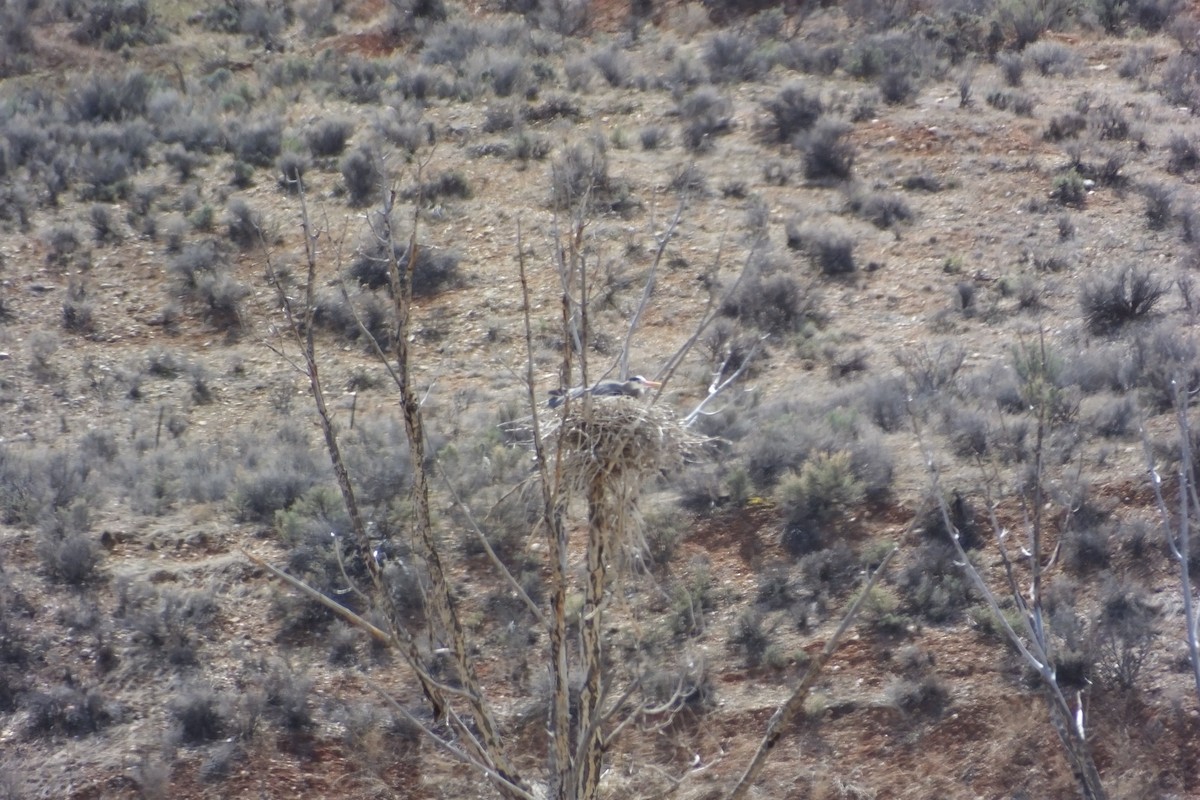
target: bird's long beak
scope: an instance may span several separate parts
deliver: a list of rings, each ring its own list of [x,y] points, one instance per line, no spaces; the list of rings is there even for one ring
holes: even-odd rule
[[[658,382],[649,380],[645,380],[644,383],[651,388],[657,389],[661,387],[661,382]]]

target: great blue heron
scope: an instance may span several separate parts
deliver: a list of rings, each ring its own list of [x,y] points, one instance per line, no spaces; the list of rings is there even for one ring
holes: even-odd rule
[[[557,389],[551,390],[549,404],[551,408],[557,408],[563,404],[567,398],[576,399],[589,395],[596,397],[604,397],[625,396],[639,399],[647,390],[657,388],[661,386],[660,382],[651,381],[640,375],[636,375],[624,381],[616,380],[602,380],[589,387],[580,386],[569,389]]]

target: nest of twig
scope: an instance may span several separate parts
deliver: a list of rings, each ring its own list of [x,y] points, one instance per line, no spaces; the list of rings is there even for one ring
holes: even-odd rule
[[[573,405],[566,414],[553,416],[542,432],[548,458],[553,464],[558,453],[564,482],[579,495],[595,497],[600,488],[613,497],[633,498],[642,484],[662,471],[680,466],[687,455],[703,443],[703,439],[687,430],[669,408],[657,405],[646,405],[629,397],[596,398]]]
[[[621,562],[647,551],[642,531],[642,517],[638,502],[643,488],[663,471],[680,467],[688,455],[706,441],[684,427],[679,419],[667,407],[647,405],[635,399],[622,397],[602,397],[572,405],[565,414],[552,416],[543,431],[543,444],[552,469],[557,465],[559,490],[587,503],[590,536],[597,537],[608,554],[621,554]]]

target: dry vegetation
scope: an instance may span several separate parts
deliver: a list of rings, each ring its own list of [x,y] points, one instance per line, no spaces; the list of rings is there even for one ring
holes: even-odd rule
[[[1053,721],[1055,697],[1086,712],[1087,758],[1109,798],[1199,798],[1200,694],[1168,528],[1179,531],[1179,478],[1194,459],[1178,424],[1198,385],[1200,18],[1172,0],[1022,0],[843,4],[572,0],[460,4],[438,0],[237,0],[183,5],[147,0],[0,0],[0,798],[469,797],[491,790],[421,729],[463,744],[480,725],[436,716],[404,656],[260,568],[271,563],[374,625],[403,627],[430,679],[454,702],[478,684],[511,764],[530,788],[547,783],[555,715],[622,698],[596,730],[607,737],[599,796],[722,798],[734,787],[774,714],[833,631],[866,574],[897,544],[900,552],[749,795],[800,798],[1069,797],[1082,792]],[[597,398],[620,432],[542,407],[534,434],[526,374],[539,401],[585,361],[592,380],[619,361],[654,378],[703,322],[707,325],[649,409]],[[563,586],[533,464],[535,435],[587,467],[604,442],[640,442],[637,479],[601,499],[608,464],[565,486]],[[334,473],[284,302],[305,297],[325,398],[362,517],[361,544]],[[571,672],[570,708],[556,706],[547,619],[561,609],[571,663],[595,647],[608,687]],[[406,380],[424,418],[423,457],[414,464],[396,382],[374,348],[412,355]],[[600,554],[585,546],[599,509],[622,520],[620,541]],[[429,527],[445,577],[432,577],[414,485],[429,474]],[[411,273],[412,314],[397,324],[394,268]],[[724,379],[733,379],[685,432],[680,422]],[[303,208],[316,233],[315,279],[309,281]],[[1038,671],[1006,635],[1006,624],[1047,665]],[[470,649],[454,654],[445,603]],[[1147,462],[1163,477],[1164,523]],[[396,236],[380,238],[385,205]]]

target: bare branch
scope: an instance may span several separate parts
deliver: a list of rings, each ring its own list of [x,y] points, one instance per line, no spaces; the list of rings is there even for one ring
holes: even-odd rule
[[[403,652],[402,642],[394,635],[375,626],[364,618],[326,596],[319,591],[300,580],[243,549],[240,551],[252,562],[266,570],[306,596],[321,604],[356,627],[360,628],[379,641]],[[415,666],[427,680],[444,694],[451,695],[466,696],[461,690],[437,682],[419,665]]]
[[[383,196],[379,235],[384,242],[389,264],[389,276],[396,327],[394,346],[395,379],[399,393],[413,476],[411,492],[414,509],[413,530],[418,549],[429,571],[431,617],[440,625],[452,651],[459,679],[467,696],[473,722],[478,731],[481,750],[476,755],[491,762],[505,781],[495,785],[502,794],[511,795],[507,784],[523,785],[518,772],[506,755],[495,719],[478,679],[454,598],[433,529],[428,471],[425,460],[424,422],[411,374],[410,332],[412,321],[413,278],[419,255],[417,240],[421,198],[419,194],[414,207],[407,249],[407,261],[402,266],[396,253],[391,219],[396,195],[396,190],[383,187]],[[417,164],[415,177],[419,187],[426,161]]]
[[[656,394],[656,398],[661,395],[677,368],[717,315],[719,311],[718,295],[715,290],[710,292],[704,313],[696,329],[689,338],[668,360],[656,377],[663,385]],[[714,277],[719,269],[723,257],[725,241],[725,235],[723,232],[711,270]],[[746,272],[750,262],[749,257],[731,291],[736,289]]]
[[[401,705],[389,694],[371,680],[366,679],[368,684],[388,705],[451,757],[473,769],[481,770],[495,785],[503,787],[512,795],[523,800],[537,800],[535,796],[523,787],[513,782],[495,769],[457,748],[438,735]]]
[[[720,312],[721,303],[717,301],[717,294],[711,293],[705,312],[693,333],[669,359],[657,378],[662,385],[654,396],[655,401],[661,396],[670,380],[687,355]],[[761,243],[757,241],[749,252],[741,270],[731,287],[722,297],[722,303],[725,298],[733,296],[748,273],[754,257]],[[724,236],[723,234],[713,269],[714,274],[719,267],[724,247]]]
[[[1039,416],[1039,432],[1036,454],[1035,496],[1028,504],[1038,508],[1033,514],[1025,513],[1025,524],[1031,536],[1031,558],[1034,581],[1028,603],[1017,586],[1003,546],[1003,539],[994,511],[994,504],[989,503],[989,512],[1005,564],[1010,591],[1021,612],[1019,619],[1026,636],[1018,635],[1001,609],[998,599],[969,558],[952,521],[942,492],[937,468],[921,434],[921,426],[910,404],[910,412],[918,444],[925,458],[931,485],[943,521],[964,572],[986,602],[997,623],[1025,661],[1037,671],[1047,701],[1050,721],[1056,732],[1085,800],[1105,800],[1106,794],[1090,751],[1085,729],[1082,704],[1073,711],[1058,681],[1045,636],[1039,579],[1041,567],[1040,538],[1041,491],[1040,486],[1043,472],[1044,417]]]
[[[301,593],[324,606],[348,622],[370,634],[372,637],[393,647],[397,645],[395,636],[379,628],[344,606],[331,599],[302,581],[279,569],[242,548],[241,553],[252,562],[270,573]]]
[[[333,540],[333,550],[340,574],[346,582],[348,590],[365,602],[369,602],[369,599],[365,593],[361,591],[353,580],[346,571],[340,543],[338,542],[336,533],[331,532],[331,537]]]
[[[734,383],[748,367],[764,341],[767,337],[763,335],[758,338],[750,351],[746,354],[738,368],[722,382],[721,377],[726,361],[715,372],[713,381],[709,387],[707,395],[682,421],[683,427],[690,427],[700,416],[705,414],[706,405],[721,394],[724,390]]]
[[[686,203],[685,199],[681,198],[674,215],[664,232],[658,237],[658,246],[645,283],[640,301],[629,323],[622,346],[618,364],[618,378],[625,381],[629,376],[629,353],[632,340],[655,287],[657,271],[666,249],[674,234],[682,218]]]
[[[742,776],[725,800],[739,800],[744,797],[764,765],[768,756],[784,733],[791,720],[802,708],[812,687],[838,646],[842,637],[854,621],[871,591],[899,549],[894,546],[870,576],[868,580],[821,651],[813,660],[793,693],[775,713],[769,722],[763,739]]]
[[[268,260],[268,268],[291,332],[300,348],[312,398],[324,438],[325,444],[349,520],[355,543],[366,566],[377,596],[381,599],[396,640],[401,644],[400,651],[419,681],[436,717],[440,719],[447,706],[445,694],[424,668],[416,642],[404,627],[401,616],[384,582],[381,569],[371,554],[370,542],[348,471],[341,453],[340,445],[325,398],[316,356],[313,320],[315,313],[315,289],[318,260],[317,243],[319,235],[312,227],[305,195],[300,191],[302,232],[304,236],[307,272],[303,305],[299,311],[284,290]]]
[[[495,552],[487,537],[476,522],[469,508],[458,493],[443,470],[438,470],[444,486],[460,509],[473,532],[484,549],[490,560],[505,581],[517,594],[542,627],[547,627],[547,621],[541,611],[528,594]]]

